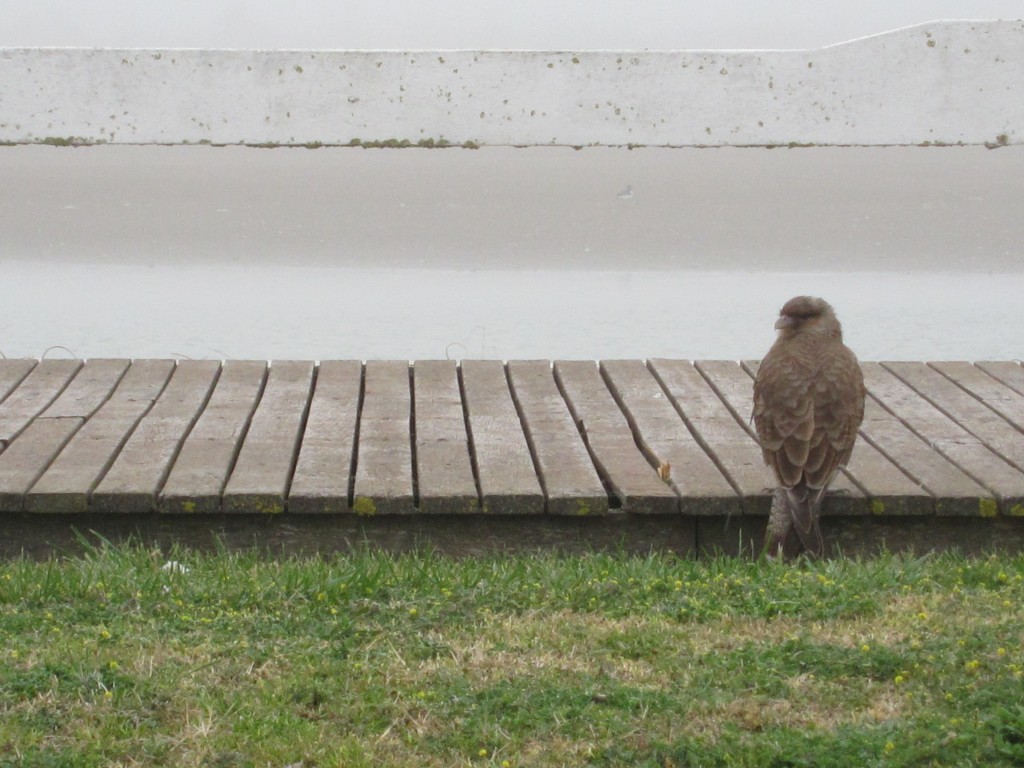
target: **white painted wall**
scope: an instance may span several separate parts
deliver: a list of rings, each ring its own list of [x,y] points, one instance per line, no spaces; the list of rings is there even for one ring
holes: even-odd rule
[[[0,49],[0,142],[29,143],[72,139],[86,143],[343,144],[441,141],[485,145],[622,145],[687,146],[821,144],[831,145],[1024,143],[1024,22],[935,22],[811,51],[534,52],[530,51],[329,51]]]

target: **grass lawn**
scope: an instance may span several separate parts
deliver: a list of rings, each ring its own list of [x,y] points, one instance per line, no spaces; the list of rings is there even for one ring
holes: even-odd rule
[[[1024,558],[895,557],[788,564],[730,559],[692,561],[663,555],[503,556],[457,560],[427,553],[402,556],[368,552],[325,558],[273,558],[255,553],[152,552],[133,546],[100,546],[74,558],[0,561],[0,766],[487,766],[741,766],[1024,765]]]

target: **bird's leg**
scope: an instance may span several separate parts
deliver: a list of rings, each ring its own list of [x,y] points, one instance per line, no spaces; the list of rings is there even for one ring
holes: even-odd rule
[[[787,494],[783,488],[779,487],[774,492],[766,530],[764,550],[766,556],[772,558],[789,559],[797,555],[799,548],[799,541],[795,534],[792,515]]]

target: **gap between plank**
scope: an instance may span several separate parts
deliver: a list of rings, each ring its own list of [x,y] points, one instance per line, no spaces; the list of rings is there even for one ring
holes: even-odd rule
[[[284,509],[288,512],[288,502],[298,460],[307,427],[313,399],[315,394],[320,366],[314,363],[306,399],[300,419],[300,423],[297,437],[290,462],[283,493]]]
[[[993,446],[984,438],[973,430],[970,422],[966,422],[955,416],[941,405],[939,401],[928,396],[924,392],[885,363],[881,361],[880,367],[899,380],[919,397],[931,405],[961,429],[974,438],[994,455],[1019,472],[1024,472],[1024,467],[1020,466]],[[1016,431],[1019,431],[1015,425],[993,408],[987,406],[988,410],[998,418],[999,422],[1007,424]],[[948,377],[942,376],[972,397],[973,394]],[[932,369],[941,376],[942,372]],[[982,405],[987,405],[982,401]]]
[[[10,388],[4,396],[0,400],[0,406],[16,391],[30,374],[35,370],[39,363],[39,361],[35,360],[32,365],[27,370]],[[2,359],[9,359],[5,357]]]
[[[359,448],[361,424],[365,395],[366,383],[366,364],[364,360],[360,365],[360,375],[359,390],[357,398],[356,415],[350,463],[350,472],[348,482],[348,504],[350,511],[354,505],[356,477],[358,466]]]
[[[87,508],[91,507],[93,494],[96,488],[101,483],[120,454],[128,441],[137,429],[140,423],[155,405],[167,388],[177,369],[178,362],[174,361],[173,366],[156,396],[152,398],[141,414],[137,417],[127,432],[119,441],[114,451],[108,460],[101,468],[100,472],[88,489],[86,494]],[[133,359],[132,364],[136,363]]]
[[[523,408],[513,384],[508,362],[503,362],[503,369],[510,395],[526,440],[537,478],[543,497],[543,514],[549,514],[549,496],[544,475],[541,466],[536,446],[527,422]]]
[[[19,437],[34,421],[42,413],[50,407],[66,390],[83,369],[85,363],[78,361],[78,366],[75,371],[58,391],[27,420],[24,425],[3,442],[3,449],[5,449]]]
[[[224,362],[222,360],[214,375],[200,406],[193,415],[183,434],[178,441],[167,463],[158,480],[152,501],[154,510],[156,509],[157,501],[160,497],[173,468],[177,461],[184,446],[198,421],[208,405],[215,391],[223,372]]]
[[[948,375],[943,371],[935,366],[934,362],[928,362],[926,365],[994,413],[1018,432],[1024,433],[1024,429],[1002,413],[993,405],[988,402],[966,385],[960,382]],[[1009,387],[1002,381],[983,369],[971,364],[972,368],[984,376],[1014,392],[1016,391]],[[1024,471],[1024,468],[1017,468]]]
[[[125,376],[130,368],[130,363],[125,368],[102,400],[80,420],[78,426],[74,428],[63,442],[59,448],[36,476],[26,490],[25,495],[29,494],[42,476],[53,464],[71,440],[93,415],[109,401]],[[84,363],[69,381],[68,385],[86,368]],[[69,418],[67,417],[45,417],[49,418]],[[44,418],[37,415],[32,421],[36,418]]]
[[[557,367],[553,365],[552,370],[554,380],[557,388],[570,413],[574,423],[607,495],[610,509],[621,509],[623,505],[623,499],[616,490],[614,485],[606,468],[599,459],[589,440],[584,422],[579,416],[571,400],[568,396]]]
[[[721,402],[732,415],[742,428],[756,441],[760,444],[754,430],[750,425],[749,418],[746,422],[743,418],[729,402],[712,380],[701,367],[698,361],[693,362],[694,367],[718,397]]]
[[[743,495],[738,486],[714,451],[694,426],[677,400],[669,390],[667,385],[650,361],[646,359],[645,366],[661,389],[663,393],[697,444],[706,454],[736,494],[742,505]],[[679,496],[683,496],[674,479],[670,479],[673,488]],[[623,401],[620,405],[626,414],[627,410]],[[627,412],[627,421],[632,418]],[[629,421],[632,429],[633,422]]]
[[[910,423],[899,416],[878,397],[868,390],[867,394],[884,410],[903,425],[910,433],[921,440],[930,448],[949,462],[978,485],[986,490],[997,501],[1004,500],[1001,495],[955,460],[940,448],[935,441],[930,440],[913,428]],[[918,483],[935,496],[935,494],[922,483]],[[992,452],[994,457],[1002,459],[1000,455]],[[990,451],[992,450],[982,442],[985,447]]]
[[[244,422],[229,465],[226,472],[218,493],[218,504],[223,511],[223,494],[236,466],[256,411],[258,408],[266,389],[269,380],[271,363],[268,363],[265,367],[257,394]]]
[[[676,398],[672,395],[662,377],[650,367],[649,361],[647,364],[659,385],[693,438],[709,458],[723,476],[742,502],[743,495],[737,483],[731,475],[727,468],[710,445],[695,427]],[[716,396],[722,401],[720,394],[715,392]],[[735,416],[731,409],[730,414]]]
[[[414,365],[408,363],[408,377],[410,400],[409,426],[411,457],[411,476],[413,499],[413,505],[418,510],[420,506],[418,479],[418,461],[416,437],[416,421],[415,417],[416,411]]]
[[[650,446],[644,441],[636,421],[626,405],[624,399],[612,381],[604,365],[599,362],[598,367],[599,375],[627,423],[636,446],[647,462],[656,472],[660,471],[661,461]],[[670,482],[675,492],[679,495],[678,489],[670,477]]]
[[[457,381],[460,397],[465,429],[467,437],[467,444],[472,473],[478,500],[478,510],[484,511],[484,505],[480,475],[474,439],[470,420],[469,409],[461,362],[456,364]]]

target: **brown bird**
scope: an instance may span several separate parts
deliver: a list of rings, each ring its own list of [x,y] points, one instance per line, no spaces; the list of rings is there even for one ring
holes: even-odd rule
[[[794,529],[806,553],[820,557],[823,547],[818,518],[823,495],[839,469],[848,462],[863,418],[865,391],[862,372],[855,354],[843,343],[841,326],[830,304],[818,297],[798,296],[785,303],[775,324],[779,336],[760,364],[754,385],[753,419],[766,464],[772,469],[777,480],[766,538],[766,550],[773,555],[788,553],[796,542],[785,545]]]

